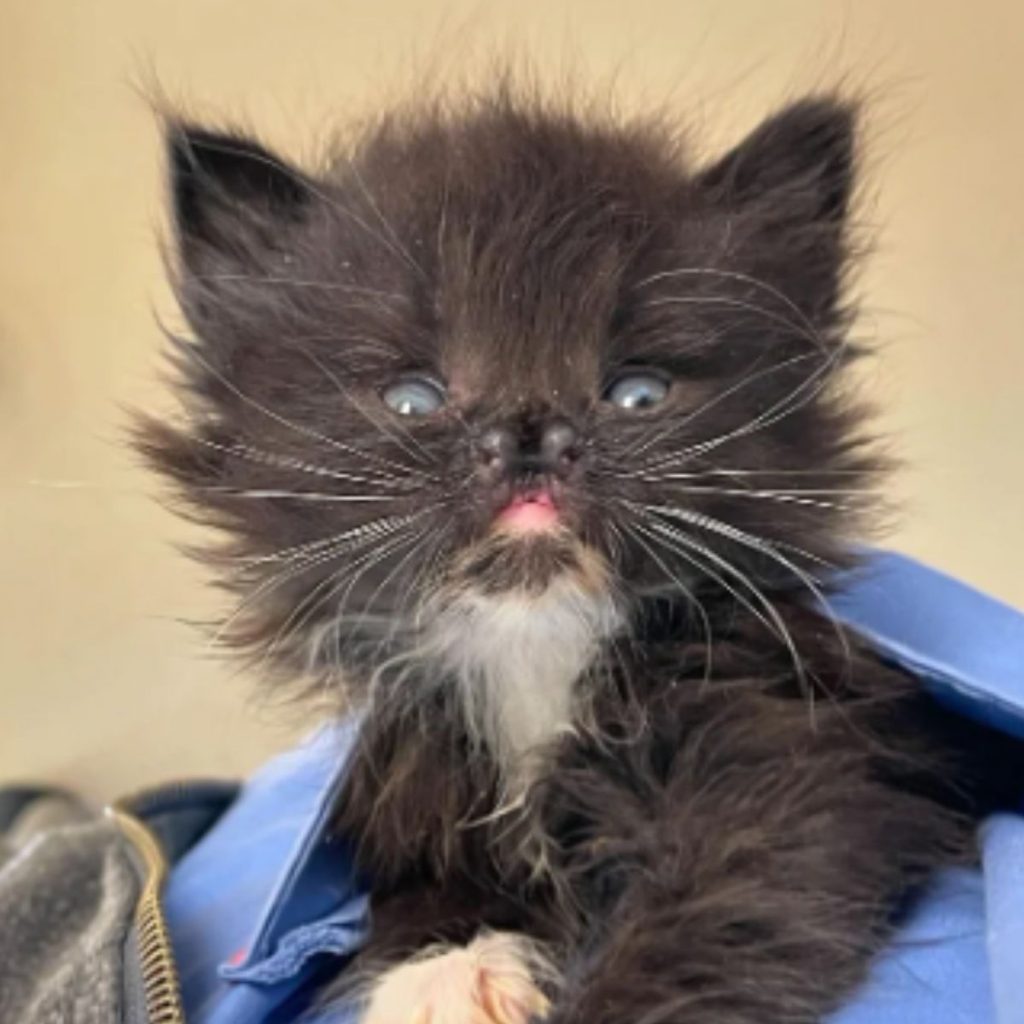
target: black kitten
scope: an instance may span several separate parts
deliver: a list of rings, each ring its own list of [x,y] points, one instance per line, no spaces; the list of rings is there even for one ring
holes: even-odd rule
[[[879,468],[839,378],[854,354],[842,295],[854,153],[854,109],[834,97],[810,99],[784,109],[718,162],[696,167],[664,123],[596,118],[501,87],[462,104],[408,108],[382,119],[332,165],[306,175],[246,138],[173,123],[169,136],[180,302],[194,336],[176,344],[189,413],[185,426],[145,422],[139,443],[200,516],[230,539],[211,556],[242,600],[223,634],[279,674],[367,709],[361,743],[338,806],[339,827],[359,840],[360,862],[374,882],[374,935],[361,961],[367,1024],[520,1022],[757,1024],[818,1021],[850,992],[888,932],[897,900],[938,865],[968,855],[969,817],[957,813],[937,717],[907,678],[882,665],[824,612],[827,572],[853,563],[851,546],[869,520]]]

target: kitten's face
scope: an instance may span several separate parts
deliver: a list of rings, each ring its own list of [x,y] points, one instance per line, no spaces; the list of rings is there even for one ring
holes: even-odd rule
[[[318,179],[300,174],[248,141],[176,127],[171,138],[182,305],[197,340],[179,349],[193,405],[186,430],[148,423],[142,444],[200,512],[233,538],[221,557],[243,603],[231,626],[237,640],[285,663],[358,659],[414,629],[424,610],[467,594],[536,596],[570,579],[578,592],[627,607],[651,593],[733,595],[754,584],[797,578],[816,559],[838,556],[845,511],[867,466],[850,437],[851,416],[837,405],[830,385],[846,358],[837,303],[851,162],[851,112],[828,101],[804,103],[776,117],[720,162],[696,173],[657,128],[595,126],[502,98],[445,118],[431,114],[386,123]]]

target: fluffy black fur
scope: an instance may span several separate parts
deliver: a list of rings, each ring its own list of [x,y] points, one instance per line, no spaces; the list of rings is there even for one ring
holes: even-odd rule
[[[359,841],[361,864],[374,880],[375,929],[363,966],[392,963],[438,940],[468,941],[483,927],[518,930],[544,943],[556,968],[549,1024],[753,1024],[818,1021],[853,989],[890,928],[898,901],[938,865],[969,856],[972,799],[957,778],[965,748],[907,678],[884,665],[827,617],[820,602],[832,569],[853,564],[852,544],[871,521],[879,460],[864,437],[860,410],[843,395],[842,371],[854,353],[843,298],[855,153],[855,109],[837,97],[808,98],[776,114],[721,160],[701,165],[663,120],[620,121],[501,87],[465,102],[421,104],[383,117],[317,173],[299,171],[247,138],[172,122],[168,132],[177,247],[176,287],[193,339],[175,342],[188,416],[182,426],[144,419],[138,443],[199,516],[228,538],[210,557],[241,601],[221,634],[278,676],[367,707],[365,731],[338,810],[339,827]],[[418,654],[433,614],[467,594],[535,598],[562,579],[615,606],[618,624],[601,635],[574,685],[573,728],[530,752],[532,768],[516,792],[497,754],[473,728],[437,662]],[[494,530],[494,514],[516,493],[541,484],[555,497],[562,526],[553,536],[512,539]],[[437,383],[447,402],[430,416],[398,417],[380,398],[389,385],[410,375]],[[608,401],[608,386],[639,366],[670,384],[664,402],[625,411]],[[551,455],[552,423],[571,432]]]

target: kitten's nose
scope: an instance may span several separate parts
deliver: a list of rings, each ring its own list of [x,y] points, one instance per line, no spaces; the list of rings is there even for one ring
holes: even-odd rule
[[[519,447],[517,438],[513,431],[505,427],[492,427],[483,433],[477,441],[477,448],[485,468],[496,478],[505,474],[518,459]]]
[[[555,419],[544,424],[539,431],[524,432],[505,427],[491,427],[479,439],[477,444],[481,459],[489,475],[494,479],[519,473],[549,473],[561,476],[567,475],[580,456],[579,436],[575,428],[567,420]]]
[[[544,427],[540,441],[540,460],[544,468],[551,472],[566,473],[579,458],[578,435],[575,429],[569,422],[562,420],[555,420]]]

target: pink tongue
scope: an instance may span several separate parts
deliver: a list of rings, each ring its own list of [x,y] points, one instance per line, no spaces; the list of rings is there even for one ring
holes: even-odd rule
[[[497,518],[498,523],[507,528],[524,531],[544,530],[553,526],[558,520],[558,513],[548,492],[542,491],[532,495],[516,497],[501,510]]]

